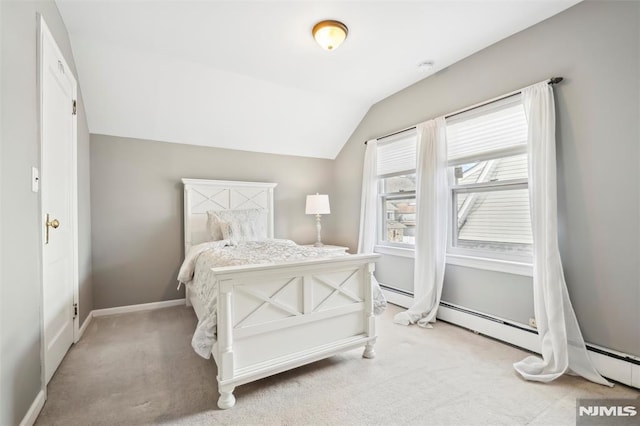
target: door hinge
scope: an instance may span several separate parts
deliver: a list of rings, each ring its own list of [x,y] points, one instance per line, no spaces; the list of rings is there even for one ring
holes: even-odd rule
[[[77,101],[75,100],[73,100],[72,105],[72,115],[76,115],[77,113]]]
[[[74,314],[73,315],[73,319],[75,319],[78,315],[78,305],[79,304],[75,303],[73,305],[73,310]]]

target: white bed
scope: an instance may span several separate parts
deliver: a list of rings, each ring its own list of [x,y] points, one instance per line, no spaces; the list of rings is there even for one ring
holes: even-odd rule
[[[233,407],[235,403],[233,392],[236,386],[332,356],[340,352],[364,346],[363,358],[373,358],[376,335],[373,309],[372,276],[377,255],[355,255],[290,262],[277,264],[236,266],[213,268],[213,276],[217,283],[217,339],[211,351],[218,368],[219,408],[226,409]],[[207,211],[250,209],[265,209],[267,237],[273,238],[273,191],[277,184],[268,183],[184,179],[184,216],[185,254],[192,246],[209,240],[207,228]],[[186,303],[192,305],[199,319],[204,315],[204,304],[187,287]],[[286,292],[276,291],[284,286],[292,289]]]

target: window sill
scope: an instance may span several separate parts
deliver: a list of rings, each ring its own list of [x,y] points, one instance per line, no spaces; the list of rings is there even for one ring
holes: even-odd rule
[[[376,245],[374,248],[374,252],[376,253],[394,256],[400,257],[411,258],[415,258],[415,250],[412,248],[396,247],[390,246]]]
[[[517,262],[469,256],[453,254],[446,254],[446,264],[472,268],[507,273],[533,277],[533,264]]]

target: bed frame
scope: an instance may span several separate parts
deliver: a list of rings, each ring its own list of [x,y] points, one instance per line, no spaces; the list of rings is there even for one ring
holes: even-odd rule
[[[268,265],[256,265],[213,268],[218,283],[217,312],[217,341],[211,352],[218,368],[219,409],[232,408],[236,402],[233,393],[236,386],[250,382],[328,357],[346,350],[364,346],[363,358],[373,358],[376,337],[371,279],[378,254],[341,256],[336,258],[310,260]],[[273,237],[273,193],[276,183],[268,183],[183,179],[184,187],[185,250],[198,243],[208,240],[206,227],[207,211],[258,208],[266,210],[268,236]],[[203,313],[202,303],[187,291],[186,303],[192,305],[199,319]]]

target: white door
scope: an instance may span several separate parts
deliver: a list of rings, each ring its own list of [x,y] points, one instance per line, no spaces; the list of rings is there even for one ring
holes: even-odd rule
[[[40,52],[41,125],[41,184],[43,248],[43,307],[44,373],[47,384],[74,340],[75,319],[76,315],[74,302],[77,285],[77,272],[75,253],[77,241],[75,225],[77,204],[75,187],[76,171],[75,163],[76,125],[74,102],[76,94],[76,81],[41,17]]]

